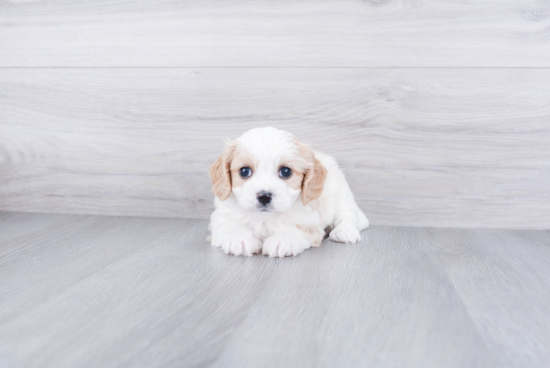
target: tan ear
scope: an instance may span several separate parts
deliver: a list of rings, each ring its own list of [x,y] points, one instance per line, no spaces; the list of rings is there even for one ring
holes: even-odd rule
[[[316,159],[312,150],[307,145],[300,143],[299,148],[300,155],[310,162],[310,166],[306,169],[302,185],[302,201],[304,205],[313,200],[317,199],[321,196],[326,178],[327,172],[326,168],[322,165],[320,161]]]
[[[216,197],[223,201],[229,198],[232,190],[230,166],[236,147],[235,143],[229,142],[226,146],[222,154],[211,167],[209,172],[212,182],[212,189]]]

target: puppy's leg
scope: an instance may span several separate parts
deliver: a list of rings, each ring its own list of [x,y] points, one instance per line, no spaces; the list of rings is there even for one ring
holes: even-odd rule
[[[344,243],[355,243],[361,240],[360,231],[368,228],[369,222],[364,213],[360,210],[346,181],[344,180],[339,189],[340,191],[336,205],[337,212],[334,221],[334,227],[330,233],[329,238],[333,241]]]
[[[311,247],[319,246],[324,236],[324,232],[320,225],[296,225],[285,228],[265,239],[262,250],[262,254],[272,257],[276,257],[295,256],[301,253],[305,250]]]
[[[210,238],[212,246],[221,248],[224,253],[239,256],[251,256],[256,253],[260,253],[262,246],[261,241],[254,236],[251,230],[234,220],[228,216],[218,216],[214,213],[210,224],[211,234]]]

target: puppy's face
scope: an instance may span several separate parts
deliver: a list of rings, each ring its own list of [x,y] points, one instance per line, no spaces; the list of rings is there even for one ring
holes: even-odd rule
[[[249,211],[270,212],[288,212],[297,200],[301,200],[305,204],[321,196],[326,176],[326,170],[314,156],[313,151],[307,146],[299,142],[289,133],[272,128],[258,128],[250,130],[234,141],[228,143],[219,159],[215,162],[210,170],[214,194],[222,201],[228,198],[233,194],[241,207]]]

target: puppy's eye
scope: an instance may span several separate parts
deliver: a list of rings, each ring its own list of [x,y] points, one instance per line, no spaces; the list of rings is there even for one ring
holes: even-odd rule
[[[246,178],[251,176],[252,174],[252,170],[248,167],[242,167],[239,171],[239,173],[242,178]]]
[[[292,174],[292,170],[290,168],[286,167],[282,167],[279,171],[279,176],[282,178],[289,178]]]

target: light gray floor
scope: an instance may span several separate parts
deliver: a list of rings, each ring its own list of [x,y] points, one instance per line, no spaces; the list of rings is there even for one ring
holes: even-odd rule
[[[550,367],[550,231],[476,230],[391,227],[374,227],[365,232],[361,244],[343,245],[325,241],[320,248],[307,251],[296,258],[272,259],[260,256],[245,258],[228,256],[206,244],[207,221],[196,220],[0,213],[0,363],[1,367],[136,366],[355,367],[359,366],[478,367],[502,366],[521,367]]]

